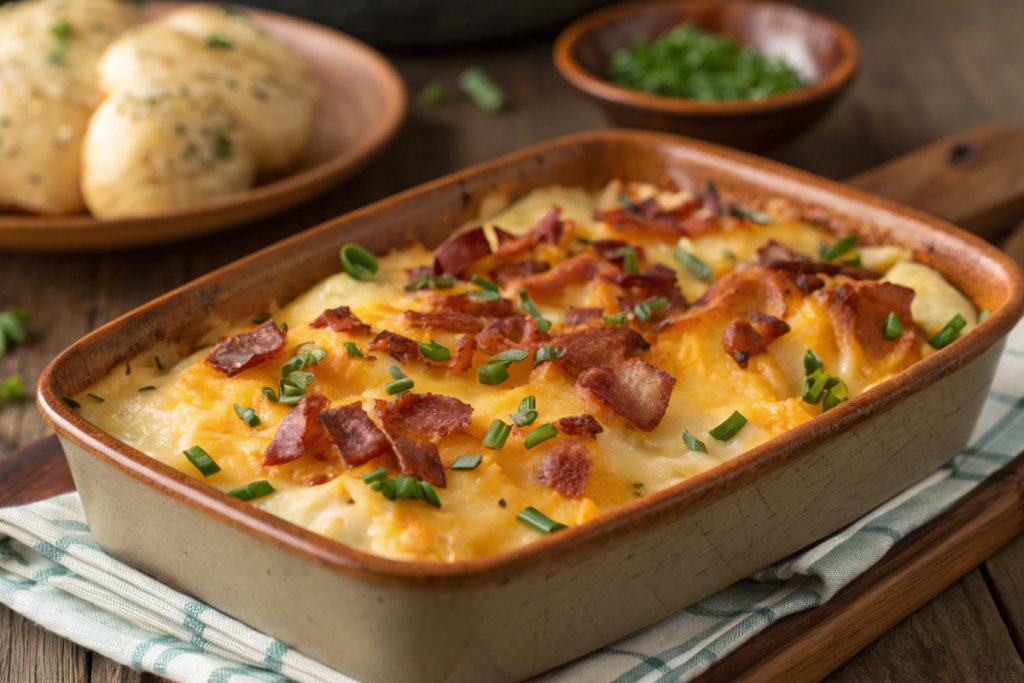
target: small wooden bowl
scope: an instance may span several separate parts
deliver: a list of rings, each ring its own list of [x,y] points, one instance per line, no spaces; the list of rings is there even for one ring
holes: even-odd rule
[[[738,0],[720,3],[696,2],[689,0],[660,0],[653,2],[620,4],[588,14],[567,27],[556,40],[553,56],[556,68],[569,82],[598,102],[615,122],[624,126],[662,130],[754,151],[762,151],[785,142],[808,128],[827,112],[852,81],[858,62],[858,48],[851,34],[840,25],[810,11],[779,2],[751,2]],[[760,100],[703,101],[650,94],[620,86],[605,78],[608,61],[614,51],[628,46],[638,34],[652,40],[682,23],[690,23],[701,29],[729,37],[742,47],[752,47],[768,57],[785,59],[809,85],[798,90]]]

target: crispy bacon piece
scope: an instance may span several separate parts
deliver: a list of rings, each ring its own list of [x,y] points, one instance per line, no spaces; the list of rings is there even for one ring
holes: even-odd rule
[[[501,287],[503,288],[521,279],[534,275],[546,272],[550,270],[550,266],[544,262],[532,260],[528,260],[515,263],[510,263],[504,264],[490,271],[491,279]]]
[[[522,316],[515,316],[492,321],[476,336],[476,342],[483,352],[495,354],[512,349],[526,350],[532,352],[548,343],[551,338],[547,333],[540,330],[533,319]]]
[[[449,363],[449,367],[458,372],[464,372],[472,367],[473,359],[477,345],[474,335],[468,334],[462,336],[459,340],[453,357]]]
[[[586,489],[592,469],[592,461],[588,449],[581,441],[574,439],[565,439],[556,443],[546,454],[541,467],[540,479],[545,485],[569,498],[580,498]]]
[[[915,294],[913,290],[890,282],[844,282],[814,294],[826,305],[841,344],[846,345],[855,340],[859,343],[868,359],[875,360],[893,354],[896,359],[903,357],[908,365],[919,356],[921,337],[916,331],[910,307]],[[899,340],[885,340],[883,334],[885,319],[893,311],[904,327],[904,334]],[[902,366],[904,360],[897,360]]]
[[[559,431],[566,435],[587,437],[592,438],[603,431],[602,427],[593,416],[586,414],[578,416],[565,417],[558,419],[558,427]]]
[[[631,207],[620,207],[614,209],[596,211],[593,215],[594,222],[608,222],[614,232],[639,238],[655,239],[672,242],[676,241],[685,234],[671,217],[649,217]]]
[[[548,301],[561,297],[568,286],[581,285],[596,279],[611,281],[619,274],[620,269],[591,252],[585,252],[562,261],[546,272],[526,278],[521,283],[534,301]]]
[[[598,307],[586,308],[580,308],[570,307],[564,319],[563,327],[568,328],[582,326],[600,325],[603,324],[603,308]]]
[[[346,405],[325,410],[319,414],[319,420],[330,439],[340,452],[346,464],[351,467],[359,466],[383,454],[391,451],[391,447],[383,432],[372,422],[359,401]]]
[[[516,315],[511,302],[505,298],[495,302],[485,301],[463,295],[434,295],[425,298],[424,305],[429,312],[444,312],[461,313],[477,317],[502,318]]]
[[[287,340],[286,334],[270,319],[263,323],[247,331],[224,340],[207,356],[206,361],[213,367],[229,377],[233,377],[243,371],[260,365],[284,353]]]
[[[753,312],[742,318],[735,318],[726,328],[723,335],[723,341],[726,352],[734,359],[741,368],[747,369],[749,358],[765,352],[770,344],[777,339],[790,331],[789,325],[783,321],[772,316],[756,312]]]
[[[769,242],[761,247],[757,251],[759,265],[766,265],[776,262],[805,262],[810,260],[805,256],[793,251],[774,240],[770,240]]]
[[[374,399],[374,410],[395,454],[402,474],[420,479],[440,487],[445,487],[446,483],[444,468],[437,448],[433,442],[455,431],[463,429],[469,424],[472,407],[453,398],[431,394],[415,394],[407,393],[392,403],[379,399]]]
[[[327,309],[322,314],[309,324],[309,328],[316,329],[329,328],[336,333],[349,332],[356,334],[365,334],[371,331],[370,325],[364,323],[356,316],[347,305],[333,309]]]
[[[615,283],[627,290],[633,295],[642,299],[666,294],[676,287],[677,283],[676,271],[662,264],[655,264],[636,274],[621,273],[614,279]]]
[[[610,240],[594,240],[590,245],[592,249],[597,255],[621,268],[624,268],[625,257],[624,248],[630,246],[626,241]],[[632,246],[636,253],[638,262],[642,266],[645,262],[645,253],[643,247],[639,246]]]
[[[595,366],[616,364],[649,350],[650,344],[638,333],[630,328],[614,327],[598,327],[560,334],[551,340],[551,345],[564,347],[567,351],[558,361],[571,375],[576,376],[586,370]]]
[[[398,320],[408,327],[432,330],[441,330],[450,332],[477,333],[481,328],[479,320],[475,317],[466,313],[450,312],[420,312],[409,310],[398,316]]]
[[[807,261],[774,261],[768,264],[768,268],[790,274],[794,277],[801,275],[812,275],[825,274],[831,276],[842,275],[857,280],[877,280],[881,275],[869,269],[832,263],[822,263]]]
[[[634,358],[612,365],[603,365],[587,369],[578,376],[575,385],[576,398],[606,407],[627,419],[633,426],[642,431],[652,431],[660,423],[667,409],[675,379],[662,370],[642,360]]]
[[[567,233],[566,223],[560,220],[561,208],[554,204],[538,222],[525,234],[517,237],[503,231],[497,234],[499,245],[495,254],[502,259],[521,255],[539,243],[559,244]]]
[[[805,294],[810,294],[824,287],[825,283],[823,279],[816,275],[810,274],[799,274],[794,280],[797,287]]]
[[[324,396],[317,394],[313,394],[303,398],[285,418],[280,425],[264,455],[263,466],[273,466],[285,464],[295,460],[304,455],[306,440],[318,414],[329,404],[329,400]]]
[[[403,364],[411,362],[426,362],[426,358],[420,353],[419,343],[406,337],[384,330],[379,333],[367,346],[368,351],[381,351],[393,357]]]
[[[753,266],[727,275],[716,282],[695,302],[686,315],[659,323],[653,330],[659,334],[672,330],[678,331],[703,320],[714,319],[724,326],[735,318],[741,317],[753,312],[762,312],[780,319],[785,317],[790,299],[801,296],[789,277],[765,266]]]
[[[482,227],[477,227],[467,232],[451,236],[435,250],[434,275],[440,276],[446,274],[461,278],[466,269],[478,260],[491,254],[491,248]]]

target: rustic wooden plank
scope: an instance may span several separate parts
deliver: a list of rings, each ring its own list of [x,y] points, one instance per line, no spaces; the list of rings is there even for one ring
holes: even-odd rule
[[[143,674],[129,667],[120,664],[93,652],[90,673],[90,683],[144,683]]]
[[[893,628],[886,636],[863,650],[840,669],[824,680],[828,683],[865,683],[900,682],[959,683],[965,681],[997,681],[1011,683],[1024,681],[1024,664],[1017,655],[980,571],[976,568],[939,596]]]
[[[1024,658],[1024,536],[1020,536],[986,561],[981,568],[983,574],[1012,640],[1020,656]]]
[[[87,650],[42,628],[10,610],[6,606],[0,605],[0,683],[88,683]]]

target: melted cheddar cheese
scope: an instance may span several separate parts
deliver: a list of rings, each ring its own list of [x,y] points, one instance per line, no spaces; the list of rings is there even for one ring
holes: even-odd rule
[[[465,229],[482,226],[491,244],[528,233],[557,204],[569,239],[532,245],[523,257],[553,268],[590,250],[595,239],[623,240],[641,249],[644,268],[660,263],[676,272],[676,285],[692,308],[670,312],[655,311],[647,322],[630,313],[627,324],[652,346],[638,356],[675,379],[663,417],[652,431],[640,431],[619,413],[574,391],[575,378],[558,361],[534,364],[532,357],[509,365],[509,378],[495,387],[480,383],[477,370],[493,356],[477,348],[471,368],[463,372],[421,363],[404,363],[366,346],[383,329],[422,342],[436,341],[454,351],[461,334],[404,325],[403,312],[427,310],[432,297],[480,291],[470,275],[489,277],[493,256],[471,266],[451,289],[407,292],[411,269],[433,264],[433,254],[419,245],[381,256],[379,273],[370,281],[358,281],[341,271],[272,313],[273,322],[288,328],[284,354],[230,378],[206,360],[210,347],[173,362],[166,350],[159,365],[153,356],[135,359],[76,398],[86,419],[123,442],[191,476],[203,478],[182,452],[199,444],[222,470],[202,480],[224,492],[267,479],[276,491],[250,503],[300,526],[363,551],[393,559],[450,562],[508,550],[541,538],[537,530],[515,519],[528,505],[564,525],[577,526],[627,501],[670,487],[820,415],[823,407],[802,401],[805,351],[814,350],[827,373],[841,377],[852,398],[928,354],[927,338],[958,312],[967,319],[967,332],[978,320],[974,306],[939,274],[895,246],[860,246],[859,261],[888,281],[916,291],[904,336],[878,345],[863,342],[867,299],[850,309],[835,292],[858,285],[852,278],[819,273],[823,288],[806,294],[786,279],[768,304],[765,281],[780,277],[755,264],[769,240],[814,263],[822,246],[836,243],[836,236],[790,214],[782,203],[767,206],[771,221],[762,225],[735,215],[709,215],[706,207],[691,210],[692,217],[714,227],[674,238],[623,230],[604,213],[651,200],[665,212],[698,200],[696,194],[659,191],[647,185],[613,183],[599,195],[561,186],[538,190]],[[374,399],[393,401],[385,389],[395,365],[414,381],[413,393],[451,396],[473,407],[469,426],[435,441],[445,469],[461,455],[483,455],[481,466],[469,471],[446,470],[446,486],[436,488],[440,509],[419,500],[388,499],[359,477],[394,462],[380,458],[350,469],[329,447],[283,465],[263,466],[264,454],[292,407],[267,400],[260,388],[277,386],[282,367],[306,341],[327,351],[305,393],[325,395],[332,407],[360,402],[371,417]],[[540,313],[554,324],[549,334],[558,335],[569,307],[601,307],[605,316],[622,311],[623,288],[608,276],[569,280],[553,290],[532,288]],[[547,486],[539,475],[549,451],[568,437],[583,442],[593,463],[582,495],[572,499]],[[790,329],[742,363],[723,348],[723,334],[732,321],[754,310],[783,319]],[[593,415],[604,429],[594,438],[558,436],[526,450],[524,436],[542,424],[580,415]],[[531,426],[514,429],[502,449],[488,449],[481,442],[494,420],[508,420],[526,396],[534,396],[539,417]],[[347,305],[372,333],[337,332],[308,326],[325,310]],[[737,410],[749,421],[734,437],[720,442],[708,434]],[[709,282],[695,275],[673,257],[679,247],[711,267]],[[522,314],[517,288],[546,273],[506,282],[500,292]],[[234,404],[255,409],[262,424],[251,428],[235,415]],[[685,429],[705,444],[707,453],[691,450],[682,443]],[[368,358],[350,358],[343,343],[357,343]],[[745,301],[737,292],[749,286],[756,302]],[[223,334],[239,333],[244,326],[222,327]]]

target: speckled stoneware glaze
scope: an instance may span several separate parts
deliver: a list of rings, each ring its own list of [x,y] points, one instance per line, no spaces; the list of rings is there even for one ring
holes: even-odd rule
[[[96,539],[109,553],[352,676],[371,683],[497,683],[523,679],[613,642],[843,527],[932,471],[964,446],[982,406],[1005,338],[1024,310],[1024,282],[1015,266],[994,247],[941,221],[849,188],[766,160],[660,133],[608,130],[560,138],[415,188],[302,233],[189,284],[97,330],[60,355],[43,373],[37,390],[40,408],[61,439]],[[514,197],[553,183],[597,189],[613,177],[677,186],[713,178],[725,198],[758,207],[771,197],[785,197],[805,215],[860,234],[868,244],[884,240],[910,248],[992,315],[973,332],[868,392],[714,469],[514,551],[452,564],[403,563],[361,553],[262,512],[146,456],[94,428],[61,401],[161,341],[189,350],[208,328],[210,316],[243,321],[264,310],[271,300],[287,301],[338,269],[337,249],[352,241],[379,253],[417,239],[432,247],[476,212],[482,198],[498,190]]]

